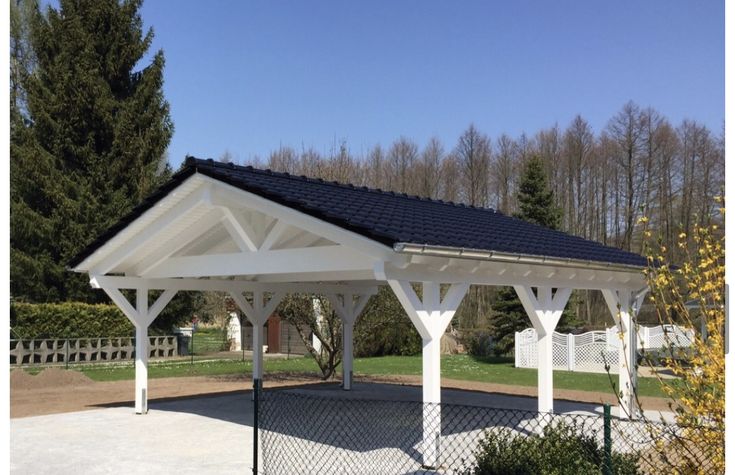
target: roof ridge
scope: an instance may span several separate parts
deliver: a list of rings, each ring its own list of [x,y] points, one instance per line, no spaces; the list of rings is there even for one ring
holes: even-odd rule
[[[258,168],[251,165],[240,165],[230,162],[220,162],[210,158],[203,159],[187,155],[184,162],[184,169],[193,168],[200,166],[206,166],[214,168],[224,168],[235,169],[287,179],[298,180],[366,192],[402,198],[414,201],[419,201],[459,208],[466,208],[495,213],[504,215],[505,214],[490,207],[486,207],[471,205],[463,203],[443,200],[400,192],[384,190],[379,188],[374,188],[362,185],[356,185],[349,183],[343,183],[339,181],[293,174],[286,172],[281,172],[266,168]]]

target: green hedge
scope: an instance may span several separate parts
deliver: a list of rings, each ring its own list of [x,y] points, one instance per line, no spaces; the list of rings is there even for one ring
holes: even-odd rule
[[[640,473],[637,466],[638,460],[636,455],[613,452],[610,461],[612,465],[606,471],[603,448],[599,446],[593,434],[583,435],[578,433],[579,428],[562,423],[555,426],[546,426],[541,437],[520,435],[507,427],[494,432],[486,432],[476,453],[475,464],[466,471],[465,475],[590,475],[608,473],[614,475],[636,475]]]
[[[90,304],[75,302],[57,303],[32,304],[28,303],[13,303],[10,310],[11,322],[11,338],[75,338],[132,336],[135,328],[115,305],[95,304]]]

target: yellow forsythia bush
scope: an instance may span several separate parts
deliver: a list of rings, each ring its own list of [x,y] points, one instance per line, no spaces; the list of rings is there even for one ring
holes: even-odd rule
[[[667,265],[664,257],[668,250],[660,243],[646,246],[649,266],[645,273],[651,290],[650,299],[654,303],[661,325],[676,324],[697,329],[696,335],[688,351],[677,353],[672,344],[669,357],[664,359],[662,364],[678,378],[660,380],[664,391],[671,400],[671,406],[676,414],[676,422],[683,429],[668,447],[660,447],[662,456],[674,473],[725,473],[724,423],[725,407],[725,285],[724,234],[717,223],[703,226],[695,225],[689,236],[683,231],[679,236],[678,249],[684,257],[680,266],[674,267]],[[650,244],[651,234],[647,229],[643,231]],[[723,206],[720,210],[723,217],[725,211]]]

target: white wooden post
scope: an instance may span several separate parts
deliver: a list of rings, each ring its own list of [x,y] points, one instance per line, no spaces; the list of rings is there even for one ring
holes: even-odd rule
[[[515,332],[514,339],[514,363],[515,367],[519,367],[519,351],[520,353],[519,344],[519,337],[520,333],[519,332]]]
[[[634,296],[632,292],[627,290],[602,289],[603,295],[616,324],[620,341],[619,350],[619,381],[618,394],[620,402],[619,418],[633,418],[637,417],[639,409],[636,405],[635,393],[637,388],[637,333],[635,319],[635,315],[648,289],[646,289]]]
[[[420,300],[408,281],[388,279],[389,284],[421,336],[423,344],[422,361],[423,395],[423,466],[431,468],[439,467],[440,457],[439,445],[441,434],[441,399],[440,344],[441,338],[469,287],[469,283],[456,283],[451,285],[444,298],[440,299],[440,284],[436,282],[423,282],[422,298]]]
[[[284,297],[284,293],[274,292],[266,303],[265,299],[265,291],[253,291],[252,306],[241,292],[229,292],[235,302],[251,323],[253,327],[253,344],[252,348],[253,360],[253,369],[252,376],[254,382],[257,379],[262,380],[263,374],[263,352],[264,326],[267,320]]]
[[[575,371],[576,363],[575,338],[574,334],[570,333],[567,336],[567,369],[570,371]]]
[[[148,366],[149,352],[148,327],[176,294],[176,290],[165,290],[151,307],[148,306],[148,295],[149,289],[145,287],[136,288],[136,303],[135,307],[127,300],[117,288],[107,287],[102,287],[108,295],[134,325],[136,329],[135,370],[135,413],[145,415],[148,411],[147,401],[148,395]]]
[[[522,286],[514,286],[517,293],[538,335],[537,367],[538,371],[538,412],[553,412],[553,333],[565,307],[571,293],[571,288],[560,288],[552,295],[552,287],[538,287],[536,296],[530,287]]]
[[[326,294],[335,311],[342,321],[343,338],[342,369],[342,386],[344,390],[351,390],[353,379],[353,352],[354,344],[353,339],[354,325],[358,317],[364,309],[371,295],[363,295],[347,292],[341,295],[333,294]]]

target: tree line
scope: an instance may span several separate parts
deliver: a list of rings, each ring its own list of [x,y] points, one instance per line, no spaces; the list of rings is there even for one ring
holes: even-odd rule
[[[559,230],[618,248],[640,253],[644,249],[639,218],[648,217],[649,228],[660,231],[667,261],[676,262],[681,258],[682,248],[676,244],[680,231],[708,222],[717,212],[714,199],[724,190],[724,129],[717,132],[694,120],[686,119],[675,125],[655,109],[628,102],[610,119],[602,130],[595,132],[587,120],[578,114],[564,129],[557,124],[530,135],[524,133],[517,137],[501,134],[494,138],[470,124],[454,144],[444,144],[435,136],[422,145],[403,135],[389,145],[376,144],[365,153],[353,154],[344,141],[327,154],[321,154],[312,148],[299,151],[289,146],[281,146],[265,159],[256,157],[246,163],[258,167],[446,201],[493,208],[508,215],[519,213],[518,193],[522,170],[532,157],[539,158],[554,198],[554,205],[561,212]],[[496,293],[491,289],[473,289],[466,300],[471,302],[458,312],[463,326],[476,328],[491,311]],[[591,292],[576,292],[570,303],[586,324],[600,324],[598,317],[605,312],[601,297]],[[219,159],[232,160],[232,155],[227,151]]]

